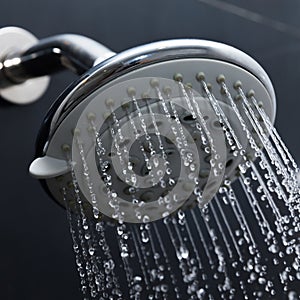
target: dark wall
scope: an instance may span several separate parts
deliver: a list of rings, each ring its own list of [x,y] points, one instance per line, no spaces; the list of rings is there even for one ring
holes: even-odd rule
[[[59,33],[79,33],[93,38],[117,51],[155,40],[180,37],[192,37],[216,40],[233,45],[243,50],[258,60],[269,74],[274,84],[278,99],[277,124],[279,131],[295,156],[296,161],[300,161],[300,144],[298,131],[300,106],[299,95],[300,65],[299,55],[300,51],[300,2],[289,0],[245,0],[241,1],[163,0],[101,0],[73,1],[2,0],[0,10],[0,27],[11,25],[24,27],[40,38]],[[50,88],[40,101],[29,106],[19,107],[7,104],[0,98],[0,162],[1,168],[0,251],[0,299],[50,300],[81,299],[79,285],[65,211],[56,205],[44,192],[38,182],[28,175],[27,169],[34,155],[34,144],[39,127],[50,104],[76,76],[65,73],[53,76]],[[243,11],[227,4],[238,5]],[[251,14],[247,9],[260,15]]]

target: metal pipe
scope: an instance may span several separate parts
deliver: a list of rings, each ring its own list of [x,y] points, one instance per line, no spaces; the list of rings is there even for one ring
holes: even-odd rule
[[[76,74],[80,75],[98,63],[116,54],[106,47],[91,39],[83,36],[72,34],[64,34],[43,39],[23,53],[15,53],[8,56],[5,59],[0,65],[0,88],[8,87],[17,84],[25,82],[26,80],[52,74],[63,70],[68,69]]]

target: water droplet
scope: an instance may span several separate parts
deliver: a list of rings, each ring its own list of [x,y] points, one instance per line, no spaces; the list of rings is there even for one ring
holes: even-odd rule
[[[266,283],[266,279],[262,277],[258,278],[258,283],[262,285],[264,285]]]
[[[185,246],[181,246],[180,249],[181,255],[183,259],[187,259],[189,255],[189,251],[188,250]]]
[[[167,293],[169,289],[168,285],[164,284],[163,283],[160,287],[160,288],[163,293]]]
[[[144,229],[141,233],[142,242],[145,243],[147,243],[149,241],[149,237],[147,232],[146,232]]]
[[[244,184],[246,185],[250,185],[251,181],[252,180],[248,177],[245,177],[244,180]]]
[[[122,258],[125,258],[129,256],[128,252],[123,251],[122,250],[120,254]]]
[[[274,244],[273,244],[269,247],[269,251],[273,253],[278,253],[280,249],[278,245]]]
[[[210,147],[205,147],[204,151],[209,154],[211,152]]]
[[[297,293],[294,291],[290,291],[288,294],[288,300],[295,300],[299,299]]]

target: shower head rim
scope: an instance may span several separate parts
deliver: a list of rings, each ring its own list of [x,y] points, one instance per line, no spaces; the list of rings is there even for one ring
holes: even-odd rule
[[[256,77],[264,86],[273,102],[273,114],[275,117],[276,109],[276,99],[274,90],[270,79],[262,67],[251,57],[242,51],[231,46],[219,42],[197,39],[176,39],[172,40],[160,41],[144,45],[135,47],[117,54],[93,67],[66,89],[57,100],[49,111],[41,130],[43,133],[43,138],[39,137],[36,151],[38,155],[44,154],[47,148],[49,142],[56,129],[73,108],[77,105],[89,94],[113,80],[125,74],[143,67],[166,61],[190,58],[205,58],[228,62],[244,69]]]

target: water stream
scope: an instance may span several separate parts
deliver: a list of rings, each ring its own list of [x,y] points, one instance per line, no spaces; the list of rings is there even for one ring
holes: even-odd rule
[[[131,149],[127,147],[123,124],[108,101],[111,114],[108,130],[114,146],[108,150],[95,123],[95,116],[89,118],[90,131],[95,144],[97,162],[108,200],[113,212],[111,216],[105,216],[98,205],[97,185],[91,175],[87,161],[88,151],[81,139],[81,131],[75,131],[80,162],[89,198],[87,202],[80,190],[69,148],[64,149],[71,171],[71,191],[62,185],[62,197],[66,206],[76,263],[84,299],[291,299],[300,299],[300,197],[297,179],[298,167],[254,93],[247,94],[239,84],[233,96],[223,79],[218,81],[226,100],[226,106],[220,103],[207,84],[204,77],[199,75],[199,85],[214,114],[223,133],[228,151],[239,163],[235,170],[235,176],[228,177],[226,172],[219,190],[208,204],[203,205],[203,177],[208,187],[210,178],[216,178],[227,166],[217,162],[220,156],[213,133],[205,112],[190,87],[185,85],[180,78],[177,83],[183,101],[190,111],[190,116],[181,117],[180,107],[170,97],[170,88],[160,88],[158,81],[151,81],[151,87],[159,101],[154,106],[152,102],[139,102],[133,87],[127,90],[134,108],[125,107],[125,114],[138,144],[135,151],[139,151],[144,174],[152,176],[153,183],[158,175],[157,186],[170,192],[178,178],[178,171],[168,145],[172,143],[180,153],[177,157],[188,170],[187,176],[194,184],[191,189],[191,201],[181,209],[171,212],[178,199],[176,194],[169,198],[167,192],[163,192],[158,200],[163,210],[161,219],[152,222],[143,209],[156,187],[149,189],[147,194],[138,186],[137,165],[133,159],[126,161],[125,155],[132,157]],[[132,205],[136,223],[126,223],[124,205],[119,201],[118,180],[112,173],[111,149],[115,149],[115,155],[123,169],[123,174],[129,187],[127,201]],[[205,155],[213,176],[209,177],[210,170],[202,169],[195,176],[194,153],[189,152],[190,140],[183,129],[189,121],[195,136],[199,136],[198,145],[201,150],[200,155]],[[168,125],[174,137],[173,141],[163,138],[157,113],[159,109],[166,116]],[[226,110],[227,106],[241,127],[238,133]],[[153,174],[153,170],[159,172],[161,167],[167,174]],[[190,189],[189,185],[183,182],[182,189]],[[247,141],[246,146],[241,137],[241,132]],[[157,154],[164,159],[155,160]]]

